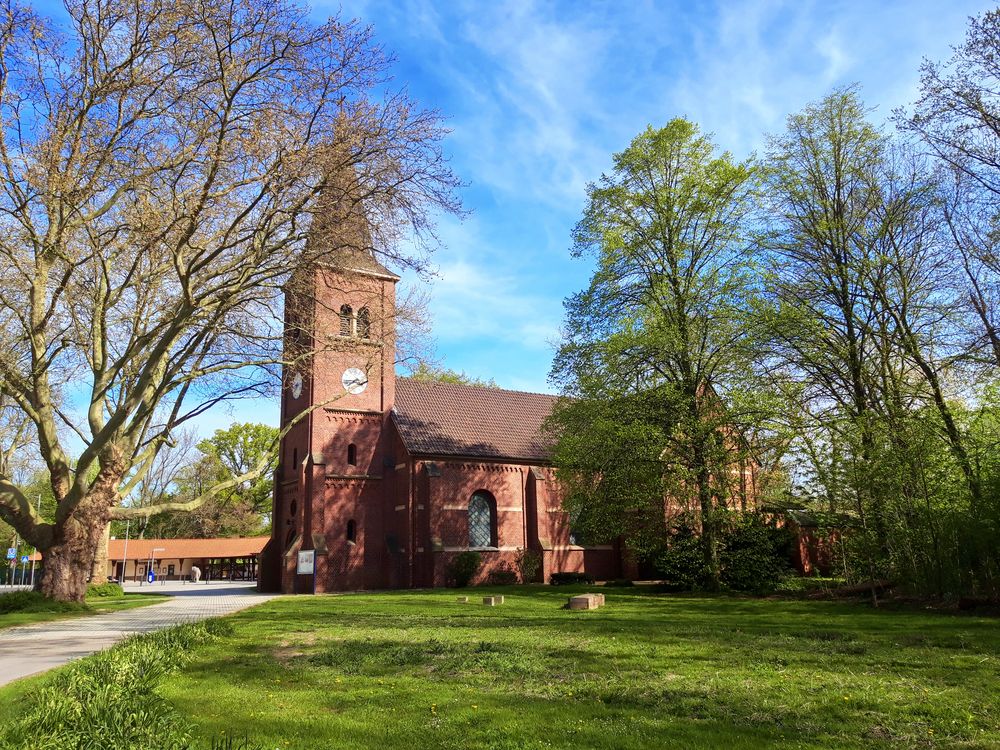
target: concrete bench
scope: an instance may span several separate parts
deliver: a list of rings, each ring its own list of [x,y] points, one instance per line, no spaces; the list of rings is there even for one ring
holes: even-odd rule
[[[496,606],[500,605],[504,603],[504,597],[501,595],[494,596],[488,596],[483,598],[483,604],[487,606]]]

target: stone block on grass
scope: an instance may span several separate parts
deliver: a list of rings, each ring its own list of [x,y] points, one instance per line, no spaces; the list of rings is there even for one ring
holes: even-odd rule
[[[601,595],[591,594],[584,594],[575,596],[569,598],[569,609],[574,610],[590,610],[599,608],[603,603]]]

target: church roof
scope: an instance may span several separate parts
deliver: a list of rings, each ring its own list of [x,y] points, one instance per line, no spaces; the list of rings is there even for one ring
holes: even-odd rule
[[[557,400],[555,396],[485,387],[397,378],[393,419],[407,449],[413,455],[437,455],[510,460],[527,463],[547,462],[550,458],[549,444],[542,433],[542,427]]]

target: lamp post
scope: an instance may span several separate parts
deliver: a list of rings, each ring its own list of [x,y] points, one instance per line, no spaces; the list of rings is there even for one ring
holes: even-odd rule
[[[124,585],[125,573],[127,565],[127,551],[129,539],[130,525],[130,519],[127,519],[126,536],[124,546],[122,562],[122,567],[119,585]]]

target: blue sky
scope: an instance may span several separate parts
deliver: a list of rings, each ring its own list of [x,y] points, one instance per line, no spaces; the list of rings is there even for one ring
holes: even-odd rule
[[[455,170],[468,185],[462,196],[472,215],[462,222],[447,217],[439,224],[444,245],[435,256],[439,276],[431,290],[437,352],[448,367],[495,380],[502,387],[549,392],[546,380],[563,315],[562,300],[588,283],[591,264],[570,258],[570,231],[583,210],[586,185],[610,167],[610,158],[648,124],[657,126],[680,114],[694,120],[739,158],[762,149],[767,134],[780,131],[787,116],[839,85],[857,83],[879,122],[916,97],[921,58],[944,59],[963,38],[968,17],[990,7],[976,2],[578,2],[432,2],[428,0],[344,0],[343,13],[373,24],[377,39],[397,54],[396,78],[421,104],[442,110],[452,131],[446,145]],[[314,6],[323,16],[337,10],[334,3]]]
[[[659,126],[679,114],[693,120],[740,159],[762,149],[767,134],[781,131],[786,116],[840,85],[858,83],[878,122],[916,98],[921,58],[945,59],[964,36],[968,17],[991,7],[986,3],[957,0],[890,2],[657,2],[346,0],[313,4],[318,19],[338,12],[374,25],[377,40],[398,57],[394,78],[423,105],[442,111],[452,131],[445,145],[455,171],[467,184],[461,195],[471,215],[462,221],[444,216],[439,225],[442,246],[433,259],[438,273],[430,291],[437,353],[444,365],[513,389],[552,391],[546,380],[563,315],[562,300],[588,283],[591,262],[570,257],[570,233],[584,206],[586,185],[610,167],[611,157],[648,124]],[[207,414],[199,427],[204,433],[235,420],[277,422],[278,403],[263,402]],[[55,12],[50,0],[43,1],[42,11]]]

